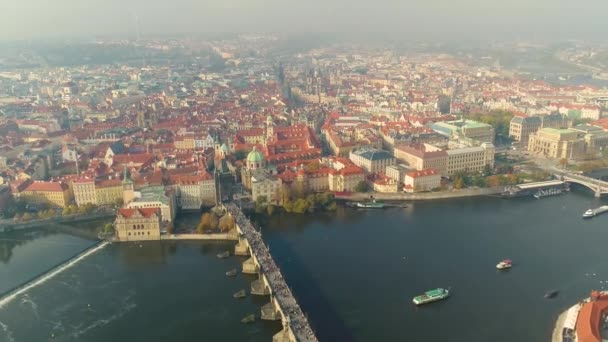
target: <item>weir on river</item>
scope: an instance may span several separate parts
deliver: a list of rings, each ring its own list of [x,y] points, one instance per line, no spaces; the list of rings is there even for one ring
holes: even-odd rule
[[[252,284],[252,293],[257,294],[270,295],[271,301],[262,308],[262,319],[281,319],[283,324],[283,330],[274,336],[273,341],[318,341],[307,319],[285,281],[280,270],[273,259],[259,232],[255,230],[251,223],[234,203],[225,205],[225,209],[235,220],[237,229],[240,235],[239,242],[235,247],[235,254],[248,255],[252,257],[243,263],[243,273],[259,273],[261,278]]]

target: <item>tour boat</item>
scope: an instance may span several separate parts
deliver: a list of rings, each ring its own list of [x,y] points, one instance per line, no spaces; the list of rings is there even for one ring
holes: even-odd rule
[[[562,189],[556,188],[551,188],[549,189],[542,189],[538,191],[534,194],[534,197],[538,199],[545,197],[559,195],[563,193]]]
[[[413,298],[413,303],[416,305],[420,305],[429,303],[447,298],[449,295],[449,290],[441,288],[437,288],[426,292],[424,294],[417,296]]]
[[[234,294],[233,293],[233,298],[242,298],[246,296],[246,294],[245,290],[241,290],[239,291]]]
[[[505,269],[511,268],[512,266],[512,261],[508,259],[504,259],[506,260],[503,260],[496,265],[496,268],[500,270]]]
[[[583,214],[583,218],[591,218],[608,211],[608,206],[604,205],[606,206],[601,206],[597,208],[588,210]]]
[[[231,277],[236,276],[237,272],[237,271],[236,267],[235,269],[230,270],[226,272],[226,276]]]
[[[587,210],[585,213],[584,213],[582,217],[585,218],[591,218],[595,216],[595,211],[592,209]]]
[[[345,204],[349,207],[364,209],[381,209],[386,207],[386,204],[381,202],[376,202],[376,200],[373,200],[369,202],[349,202]]]

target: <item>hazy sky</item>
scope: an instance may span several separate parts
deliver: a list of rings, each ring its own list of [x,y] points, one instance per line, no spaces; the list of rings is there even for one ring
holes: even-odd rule
[[[593,38],[608,36],[608,0],[296,0],[61,0],[0,0],[0,39],[16,39],[72,36],[111,35],[117,34],[135,36],[136,29],[135,18],[139,17],[141,36],[158,34],[280,31],[289,32],[385,33],[408,38],[444,37],[485,38]]]

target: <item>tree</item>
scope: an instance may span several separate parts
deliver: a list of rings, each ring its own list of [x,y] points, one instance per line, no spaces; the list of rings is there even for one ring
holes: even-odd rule
[[[122,198],[117,198],[114,202],[115,207],[119,208],[123,206],[124,204],[124,199]]]
[[[64,208],[62,212],[62,215],[66,216],[69,215],[73,214],[72,207],[70,206],[68,206]]]
[[[283,207],[286,212],[289,213],[293,212],[294,204],[291,200],[286,200],[288,201],[283,202]]]
[[[457,189],[462,189],[464,186],[464,179],[460,177],[456,178],[455,177],[454,184],[454,188]]]
[[[225,215],[219,219],[219,229],[222,231],[228,231],[234,228],[235,227],[235,223],[233,218],[229,215]]]
[[[259,196],[258,196],[256,200],[256,204],[263,204],[267,203],[268,200],[266,196],[262,195],[261,195]]]
[[[565,158],[563,158],[559,160],[559,162],[560,166],[564,169],[566,169],[566,168],[568,164],[568,160]]]
[[[172,223],[170,223],[166,226],[166,230],[167,234],[173,234],[175,230],[175,229]]]
[[[275,210],[275,206],[271,204],[266,207],[267,211],[267,214],[270,216],[272,216]]]
[[[355,190],[357,192],[364,193],[368,191],[369,189],[367,182],[363,181],[361,181],[356,185]]]
[[[483,171],[483,175],[486,177],[492,175],[493,171],[491,166],[490,168],[490,165],[486,164]]]
[[[283,206],[286,202],[290,201],[292,195],[291,190],[289,186],[285,184],[283,184],[281,188],[281,204],[283,204]]]
[[[113,232],[114,231],[114,227],[112,223],[106,223],[103,228],[103,232],[106,234],[109,234]]]
[[[309,204],[307,200],[301,198],[297,200],[296,201],[293,206],[293,212],[303,214],[301,213],[305,213],[309,208]]]
[[[199,223],[196,228],[196,229],[199,234],[205,232],[203,231],[207,230],[211,228],[211,215],[208,213],[204,213],[201,217],[201,219]]]
[[[248,153],[244,150],[237,150],[236,152],[235,150],[234,156],[236,160],[244,160],[246,158],[247,154]]]
[[[33,217],[33,215],[27,212],[23,214],[21,218],[22,221],[30,221]]]
[[[216,213],[212,213],[211,212],[209,221],[210,229],[216,230],[219,226],[219,218]]]
[[[493,175],[486,178],[487,185],[490,187],[496,187],[500,185],[500,176],[496,175]]]

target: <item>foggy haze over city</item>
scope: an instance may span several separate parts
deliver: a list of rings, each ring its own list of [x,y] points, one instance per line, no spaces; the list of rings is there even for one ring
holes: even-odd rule
[[[323,0],[298,1],[258,0],[194,1],[188,0],[160,1],[131,0],[127,1],[109,0],[64,0],[60,2],[37,0],[14,1],[10,0],[0,4],[0,40],[12,40],[41,38],[86,37],[104,35],[136,37],[138,21],[141,37],[157,35],[236,33],[247,32],[326,33],[348,34],[356,37],[362,34],[405,39],[545,39],[556,40],[601,38],[601,34],[608,31],[608,23],[602,18],[608,7],[608,3],[601,0],[570,1],[566,0],[516,0],[508,1],[460,0],[404,1],[386,0],[371,1]]]

